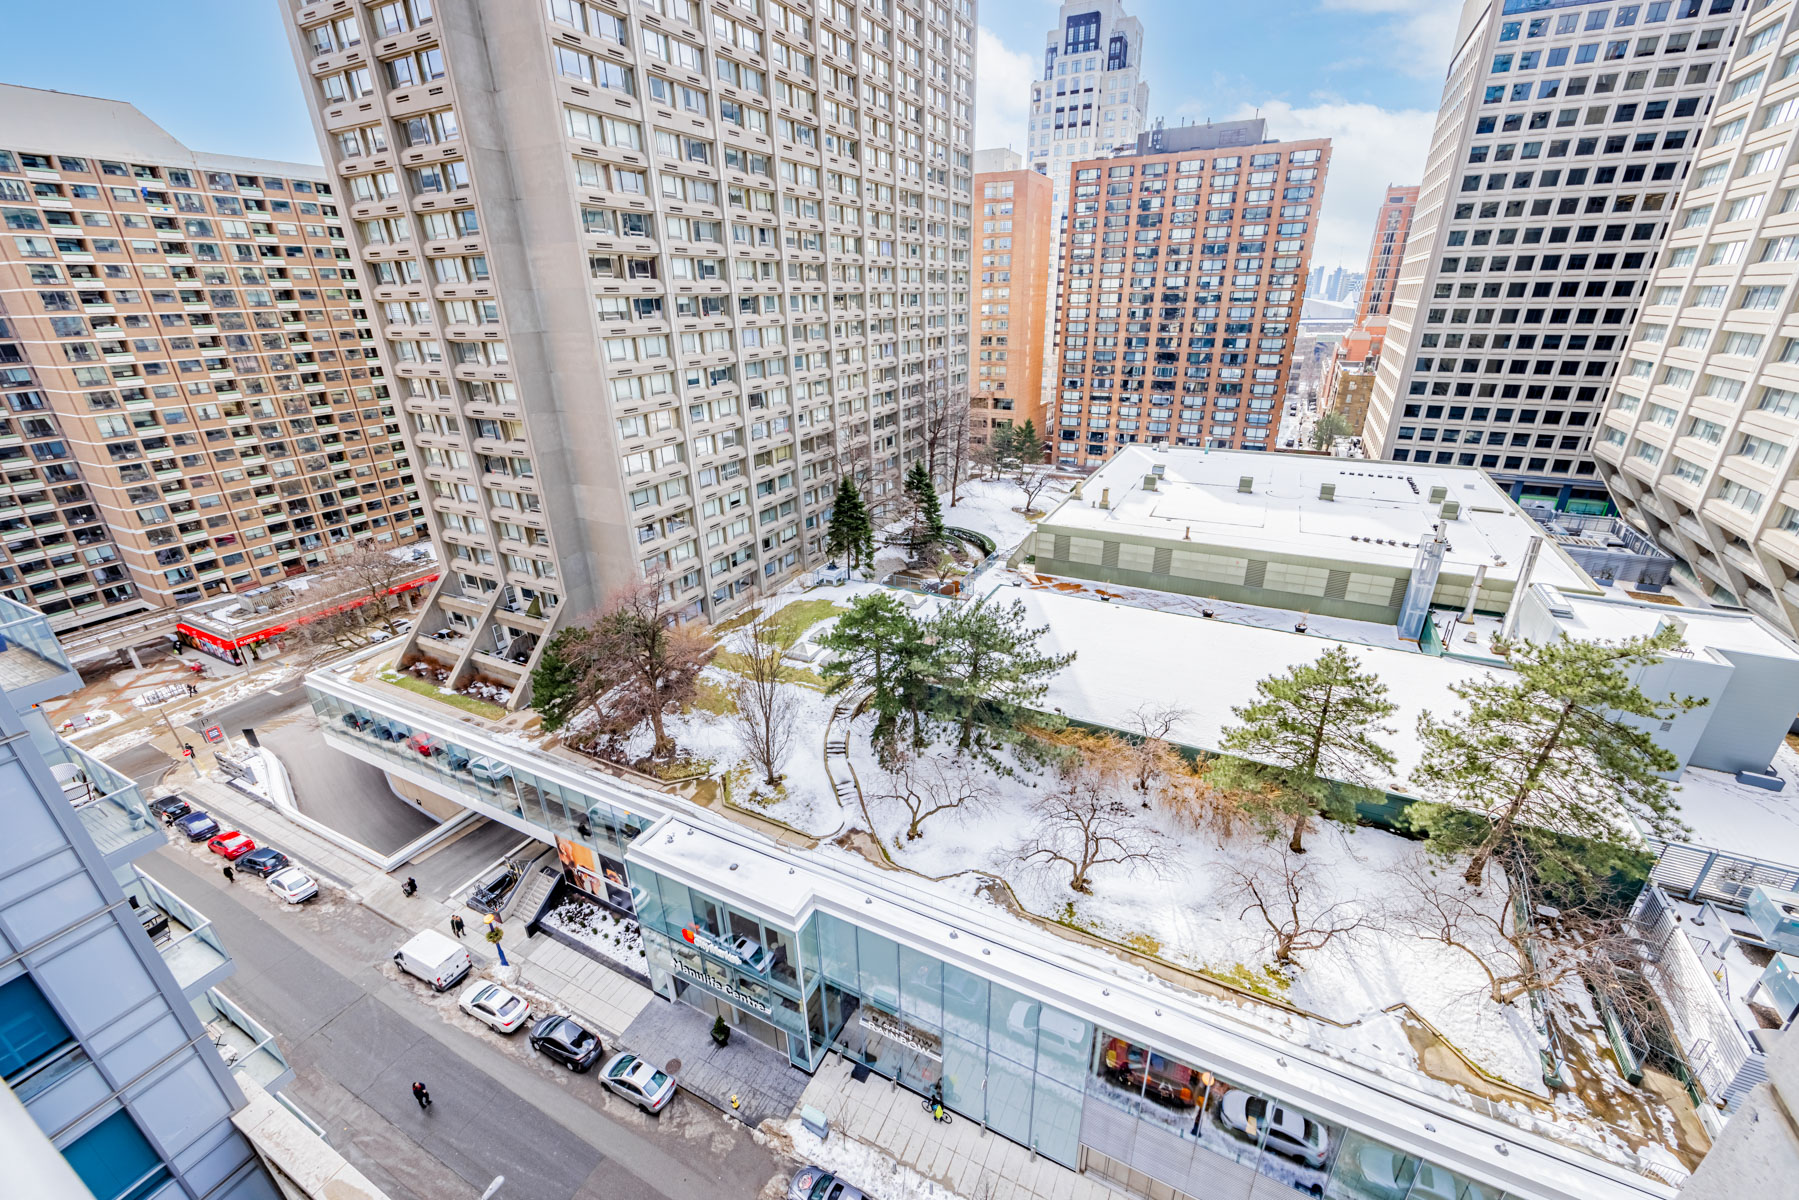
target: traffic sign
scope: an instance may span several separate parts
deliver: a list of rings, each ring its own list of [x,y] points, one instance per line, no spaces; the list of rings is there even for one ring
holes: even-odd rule
[[[207,727],[203,731],[203,735],[206,741],[214,744],[222,742],[225,736],[221,726],[216,723]]]

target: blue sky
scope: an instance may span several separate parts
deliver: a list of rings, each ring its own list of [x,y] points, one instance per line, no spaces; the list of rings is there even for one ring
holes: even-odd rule
[[[1358,265],[1365,255],[1373,217],[1386,182],[1416,182],[1440,91],[1458,6],[1455,0],[1263,0],[1255,5],[1209,0],[1126,0],[1149,34],[1143,77],[1150,83],[1151,112],[1172,122],[1249,116],[1259,107],[1275,137],[1333,137],[1333,168],[1327,183],[1317,262]],[[187,144],[201,150],[313,162],[320,158],[275,0],[182,0],[174,6],[138,0],[88,0],[78,12],[58,3],[16,3],[8,9],[6,82],[129,100]],[[981,42],[977,67],[977,145],[1024,145],[1029,83],[1040,66],[1044,35],[1056,19],[1056,0],[978,0]]]

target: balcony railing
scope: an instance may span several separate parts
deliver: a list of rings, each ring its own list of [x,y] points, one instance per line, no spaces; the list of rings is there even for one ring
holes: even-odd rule
[[[48,619],[43,613],[0,595],[0,691],[19,709],[79,687],[80,682],[58,644]]]
[[[275,1092],[293,1081],[293,1071],[270,1032],[229,998],[214,988],[192,997],[191,1004],[213,1043],[230,1069],[253,1080],[266,1091]]]
[[[152,878],[133,869],[122,883],[127,897],[136,902],[134,911],[142,915],[152,910],[166,918],[166,924],[152,915],[144,917],[146,930],[185,995],[193,999],[230,975],[234,969],[234,964],[211,926],[210,919]]]
[[[134,781],[66,740],[46,733],[34,737],[35,744],[86,830],[109,865],[116,866],[158,845],[163,840]]]

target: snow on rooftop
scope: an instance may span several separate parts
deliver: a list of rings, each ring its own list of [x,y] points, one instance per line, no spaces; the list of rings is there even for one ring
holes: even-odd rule
[[[1793,641],[1745,611],[1697,609],[1630,600],[1612,595],[1584,596],[1564,593],[1562,599],[1573,612],[1573,618],[1559,618],[1558,625],[1571,638],[1616,641],[1624,638],[1653,636],[1665,621],[1676,620],[1682,625],[1685,643],[1694,650],[1734,651],[1789,659],[1799,655],[1799,648]]]
[[[1444,567],[1451,574],[1470,575],[1483,564],[1492,580],[1515,580],[1528,543],[1543,532],[1485,473],[1475,469],[1370,462],[1309,455],[1155,447],[1126,447],[1082,484],[1082,497],[1067,500],[1042,521],[1044,526],[1114,532],[1404,568],[1412,566],[1418,545],[1441,522],[1451,545]],[[1533,580],[1579,591],[1596,591],[1597,585],[1547,539],[1532,575]],[[1431,502],[1433,487],[1461,506],[1458,519],[1442,523],[1443,501]],[[1154,490],[1146,490],[1143,478],[1157,468],[1164,470]],[[1334,500],[1319,498],[1325,484],[1335,486]],[[1252,478],[1251,491],[1238,491],[1241,477]]]
[[[1779,792],[1738,781],[1729,773],[1689,767],[1673,791],[1679,807],[1678,817],[1694,831],[1680,840],[1701,847],[1799,868],[1799,756],[1788,742],[1780,745],[1772,766],[1787,783]]]
[[[997,576],[994,602],[1023,601],[1029,625],[1049,625],[1041,646],[1051,653],[1076,652],[1076,659],[1054,678],[1043,704],[1073,718],[1117,728],[1128,721],[1128,713],[1147,702],[1185,708],[1187,715],[1171,732],[1172,740],[1202,749],[1217,750],[1222,730],[1236,720],[1230,709],[1253,699],[1256,681],[1294,665],[1312,662],[1333,646],[1344,645],[1387,684],[1390,699],[1399,706],[1389,721],[1395,733],[1384,741],[1399,760],[1391,786],[1399,791],[1419,756],[1414,723],[1423,708],[1442,715],[1462,707],[1449,685],[1488,674],[1488,667],[1407,650],[1342,642],[1333,638],[1207,619],[1185,613],[1151,610],[1048,589],[1025,587]]]

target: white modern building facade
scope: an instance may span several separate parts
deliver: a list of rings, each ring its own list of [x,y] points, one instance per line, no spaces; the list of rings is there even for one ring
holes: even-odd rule
[[[1699,141],[1693,167],[1596,435],[1599,469],[1623,515],[1689,566],[1698,589],[1726,603],[1740,603],[1789,631],[1799,628],[1799,331],[1792,314],[1799,281],[1799,181],[1793,153],[1799,134],[1799,44],[1793,28],[1794,3],[1784,0],[1751,13],[1721,78],[1718,98]]]
[[[381,315],[381,341],[445,573],[419,631],[443,634],[416,647],[458,684],[479,676],[520,698],[538,650],[559,619],[584,614],[618,584],[653,575],[682,612],[716,619],[823,560],[825,524],[839,476],[851,473],[879,508],[926,445],[928,426],[966,402],[969,378],[974,0],[846,0],[816,7],[752,0],[708,6],[689,0],[526,0],[500,5],[467,0],[289,3],[285,11],[308,99]]]
[[[238,1073],[273,1091],[293,1078],[271,1037],[215,988],[234,968],[206,918],[132,865],[167,840],[133,783],[49,731],[38,704],[81,686],[42,615],[0,596],[0,794],[6,801],[6,832],[0,843],[0,1096],[8,1119],[0,1122],[0,1194],[25,1200],[69,1194],[58,1190],[13,1190],[53,1176],[37,1172],[45,1139],[59,1151],[94,1200],[276,1200],[283,1195],[250,1141],[233,1125],[232,1116],[246,1104]],[[18,1102],[36,1130],[13,1119]]]
[[[1363,433],[1369,458],[1483,467],[1509,486],[1515,498],[1586,512],[1606,512],[1607,498],[1594,453],[1600,415],[1665,237],[1694,181],[1688,170],[1749,0],[1667,0],[1617,5],[1600,0],[1466,0]]]

